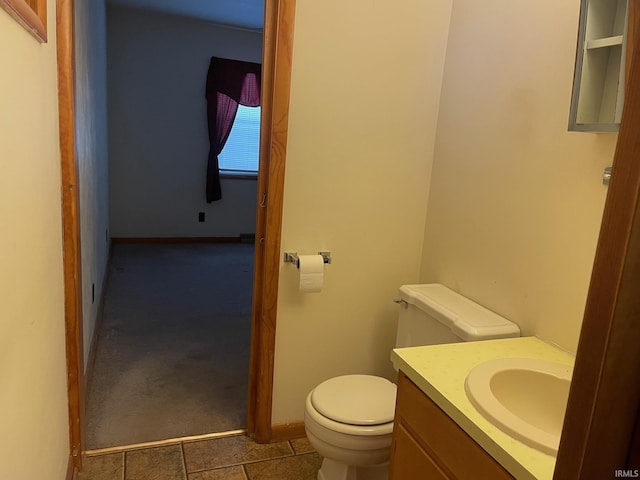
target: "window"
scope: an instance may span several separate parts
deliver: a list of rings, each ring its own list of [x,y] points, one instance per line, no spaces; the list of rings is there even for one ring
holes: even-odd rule
[[[261,65],[257,63],[211,57],[206,81],[205,96],[207,103],[207,123],[210,146],[207,160],[206,183],[206,202],[210,203],[222,199],[220,179],[222,166],[227,176],[236,176],[236,178],[257,178],[258,165],[260,110],[256,108],[260,106]]]
[[[220,173],[223,175],[257,175],[259,163],[259,146],[260,118],[261,108],[239,105],[231,131],[223,149],[218,157]]]
[[[46,16],[47,5],[46,0],[0,0],[0,6],[6,11],[27,30],[34,35],[37,39],[43,43],[47,43],[47,14]]]

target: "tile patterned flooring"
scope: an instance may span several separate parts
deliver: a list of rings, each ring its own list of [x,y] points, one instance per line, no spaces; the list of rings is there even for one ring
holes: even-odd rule
[[[316,480],[321,463],[321,457],[315,452],[306,439],[302,439],[268,444],[257,444],[244,435],[185,442],[141,449],[135,449],[86,457],[78,480]]]

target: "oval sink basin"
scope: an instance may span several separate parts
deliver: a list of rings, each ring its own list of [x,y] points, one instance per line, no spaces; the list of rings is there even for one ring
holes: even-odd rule
[[[519,358],[505,358],[485,362],[472,369],[466,378],[465,389],[468,397],[475,408],[488,420],[506,433],[528,445],[548,454],[556,455],[564,418],[573,368],[567,365],[535,359]]]

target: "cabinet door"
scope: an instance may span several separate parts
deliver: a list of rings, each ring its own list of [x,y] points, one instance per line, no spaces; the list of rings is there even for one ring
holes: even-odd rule
[[[409,435],[421,452],[429,456],[430,460],[446,476],[433,476],[437,479],[448,477],[463,480],[477,480],[481,479],[502,480],[513,480],[513,476],[508,472],[459,426],[435,403],[418,388],[401,370],[398,377],[398,386],[394,438],[399,435]],[[409,455],[402,452],[407,439],[403,439],[402,443],[395,441],[391,464],[409,462]],[[394,461],[393,456],[403,456],[403,461]],[[402,480],[412,480],[416,477],[407,476]],[[403,477],[394,477],[399,480]]]
[[[397,425],[392,448],[392,455],[389,480],[418,480],[422,479],[429,480],[450,480],[438,467],[431,458],[420,446],[405,428],[401,425]]]

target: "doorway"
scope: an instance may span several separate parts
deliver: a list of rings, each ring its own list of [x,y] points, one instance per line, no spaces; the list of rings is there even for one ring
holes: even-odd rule
[[[261,126],[261,166],[258,178],[258,208],[256,226],[256,248],[253,293],[251,353],[250,366],[247,429],[258,441],[265,442],[271,438],[271,406],[278,270],[280,259],[280,234],[287,132],[295,0],[266,0],[263,63],[263,116]],[[75,146],[73,35],[73,2],[58,0],[57,27],[59,70],[59,90],[64,236],[65,307],[71,453],[75,468],[81,467],[81,454],[84,448],[84,398],[85,392],[82,331],[82,302],[81,298],[78,169]]]
[[[110,4],[107,10],[107,49],[109,140],[109,229],[112,239],[111,254],[102,320],[97,327],[96,360],[86,368],[90,375],[87,395],[86,448],[90,450],[245,428],[253,261],[251,236],[255,228],[257,176],[222,179],[223,198],[220,202],[205,203],[205,161],[209,147],[207,140],[205,88],[210,58],[232,56],[259,64],[262,52],[262,32],[214,23],[195,18]],[[256,148],[245,155],[258,165],[259,117],[252,119],[247,134]],[[240,121],[238,114],[223,153],[233,146],[232,137]],[[245,237],[249,243],[237,243]],[[83,246],[92,243],[83,238]]]

